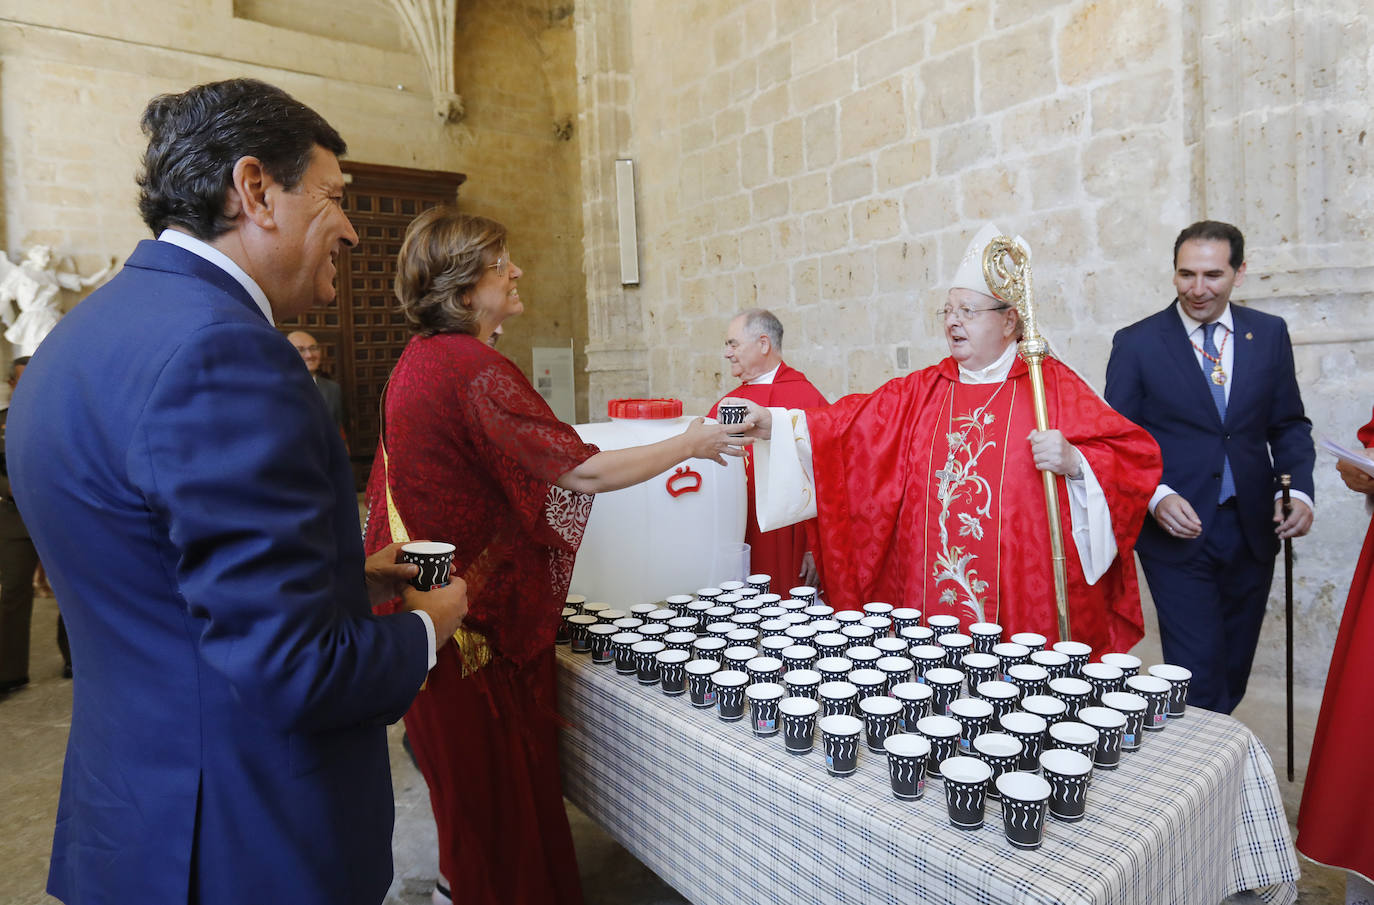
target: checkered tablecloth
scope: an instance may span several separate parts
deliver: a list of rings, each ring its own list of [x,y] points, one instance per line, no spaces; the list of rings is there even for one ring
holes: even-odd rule
[[[569,724],[561,743],[565,795],[695,905],[882,903],[977,903],[1053,905],[1214,905],[1236,891],[1255,889],[1267,903],[1295,903],[1298,868],[1269,755],[1249,730],[1231,718],[1193,709],[1161,733],[1148,733],[1140,753],[1123,753],[1120,770],[1096,772],[1089,794],[1087,817],[1074,825],[1047,818],[1044,844],[1038,851],[1017,851],[1002,835],[1000,803],[989,801],[985,827],[974,832],[956,830],[947,821],[942,783],[930,782],[921,801],[905,802],[892,797],[884,757],[861,747],[857,773],[840,779],[827,774],[819,741],[809,755],[789,755],[780,735],[756,739],[746,720],[725,724],[713,710],[695,710],[686,696],[672,697],[560,647],[558,657],[561,712]]]

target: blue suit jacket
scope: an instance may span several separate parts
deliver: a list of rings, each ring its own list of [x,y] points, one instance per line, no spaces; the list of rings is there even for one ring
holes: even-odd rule
[[[373,617],[364,585],[363,550],[348,459],[337,431],[298,354],[230,275],[168,243],[144,241],[117,276],[62,320],[34,357],[9,414],[9,462],[20,505],[62,605],[78,672],[48,888],[67,903],[377,903],[390,883],[393,810],[385,726],[402,716],[426,675],[426,631],[418,616]]]
[[[1272,519],[1279,474],[1291,474],[1294,488],[1314,497],[1312,473],[1315,453],[1297,384],[1290,339],[1283,319],[1232,304],[1233,383],[1224,422],[1219,416],[1204,373],[1173,303],[1166,309],[1116,332],[1107,368],[1105,400],[1117,410],[1149,431],[1159,444],[1163,457],[1163,482],[1182,495],[1196,509],[1206,535],[1215,517],[1224,456],[1229,456],[1236,488],[1236,506],[1247,546],[1258,557],[1273,556],[1278,546]],[[1151,517],[1146,519],[1137,547],[1142,554],[1173,562],[1183,562],[1201,550],[1202,539],[1185,540],[1167,535]]]

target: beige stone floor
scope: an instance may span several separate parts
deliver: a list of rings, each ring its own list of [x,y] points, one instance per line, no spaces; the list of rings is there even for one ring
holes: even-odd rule
[[[38,598],[35,609],[30,687],[0,698],[0,903],[7,905],[44,905],[55,901],[43,893],[62,760],[70,721],[71,683],[60,678],[61,662],[54,642],[56,607],[52,598]],[[436,868],[433,825],[423,782],[401,749],[399,726],[391,729],[393,775],[398,809],[394,848],[397,875],[386,905],[420,905],[428,902]],[[684,901],[574,808],[569,808],[588,905],[667,905]],[[1299,693],[1296,706],[1297,778],[1292,785],[1283,780],[1284,751],[1283,682],[1269,677],[1273,664],[1262,664],[1249,694],[1236,715],[1256,732],[1273,756],[1291,823],[1296,814],[1320,697],[1313,692]],[[1303,862],[1299,901],[1305,905],[1338,905],[1343,902],[1343,874]],[[1147,662],[1159,662],[1157,635],[1153,627],[1136,652]]]

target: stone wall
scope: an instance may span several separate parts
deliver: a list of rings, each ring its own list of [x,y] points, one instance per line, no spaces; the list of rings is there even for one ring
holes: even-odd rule
[[[935,309],[967,239],[988,218],[1032,243],[1042,327],[1061,354],[1100,389],[1113,331],[1169,302],[1172,240],[1180,228],[1203,216],[1234,221],[1249,233],[1249,278],[1238,299],[1289,318],[1308,408],[1319,432],[1350,440],[1374,398],[1372,195],[1367,147],[1372,15],[1360,1],[1268,0],[1262,3],[1141,0],[983,0],[925,3],[897,0],[582,0],[578,8],[579,66],[593,412],[608,395],[627,390],[680,397],[700,412],[733,384],[719,355],[731,314],[753,304],[772,308],[784,321],[786,357],[831,397],[866,390],[945,354]],[[1299,544],[1300,680],[1319,685],[1365,519],[1325,458],[1319,463],[1317,529]],[[622,290],[614,271],[614,187],[604,176],[615,155],[634,157],[639,175],[640,287]],[[1274,670],[1280,636],[1269,627],[1258,669]],[[596,377],[602,360],[615,377],[602,387]]]
[[[149,97],[211,80],[250,75],[279,85],[318,110],[342,132],[356,161],[467,173],[459,207],[506,222],[513,257],[526,271],[521,287],[528,314],[509,325],[501,348],[529,373],[531,345],[586,345],[585,283],[581,270],[581,212],[577,145],[554,127],[572,121],[576,108],[574,40],[570,6],[550,1],[463,0],[458,23],[457,81],[468,115],[457,125],[443,125],[433,114],[425,73],[412,52],[397,48],[398,23],[386,0],[348,0],[348,25],[332,22],[340,10],[323,0],[280,0],[272,4],[234,0],[71,0],[45,4],[0,0],[0,132],[4,141],[0,175],[0,237],[13,256],[37,241],[48,243],[88,274],[114,254],[122,259],[147,232],[136,213],[134,175],[144,142],[137,121]],[[377,22],[371,34],[355,20],[370,16]],[[580,411],[585,413],[585,384],[579,384]]]

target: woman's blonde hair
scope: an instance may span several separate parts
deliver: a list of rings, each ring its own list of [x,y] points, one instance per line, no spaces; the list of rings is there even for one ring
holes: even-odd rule
[[[507,232],[503,225],[488,218],[464,214],[449,206],[438,206],[422,213],[409,225],[400,251],[394,288],[403,315],[411,331],[427,336],[439,333],[477,334],[477,316],[474,310],[461,304],[464,296],[473,289],[489,266],[504,250]]]

